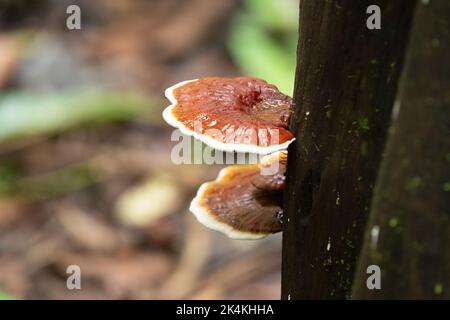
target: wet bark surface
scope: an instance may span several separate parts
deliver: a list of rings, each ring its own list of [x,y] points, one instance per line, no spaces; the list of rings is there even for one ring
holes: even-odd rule
[[[350,298],[353,275],[368,214],[375,181],[377,175],[403,60],[415,4],[415,1],[301,1],[297,70],[294,97],[296,106],[291,125],[297,139],[289,151],[284,208],[285,208],[283,246],[282,299]],[[382,18],[382,30],[370,30],[366,27],[367,7],[373,4],[380,5]]]
[[[354,297],[359,298],[404,299],[450,299],[450,220],[450,85],[448,57],[450,50],[450,3],[444,0],[418,4],[408,53],[409,55],[402,82],[399,109],[392,128],[376,189],[363,249],[354,287]],[[367,275],[366,271],[367,265],[377,264],[381,270],[381,290],[368,290],[366,284]]]

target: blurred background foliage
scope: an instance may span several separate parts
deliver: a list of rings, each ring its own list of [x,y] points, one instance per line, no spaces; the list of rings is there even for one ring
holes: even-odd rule
[[[232,22],[229,43],[230,50],[233,58],[245,74],[261,78],[278,86],[281,91],[288,95],[292,96],[293,90],[296,59],[297,30],[298,22],[298,6],[297,1],[287,0],[245,0],[243,8],[237,13]]]
[[[298,11],[297,0],[248,0],[240,1],[176,0],[131,1],[123,0],[74,1],[64,0],[0,1],[0,299],[29,298],[130,298],[134,299],[195,298],[215,299],[244,298],[259,299],[280,298],[280,234],[260,241],[233,241],[198,224],[188,211],[189,203],[200,184],[215,177],[221,165],[174,165],[169,157],[176,142],[170,140],[172,129],[162,120],[161,112],[167,104],[163,94],[164,88],[179,81],[206,76],[256,76],[276,85],[285,93],[292,95]],[[66,7],[77,3],[82,9],[82,31],[68,31],[65,26]],[[80,265],[82,272],[82,291],[67,291],[65,270],[70,263]]]

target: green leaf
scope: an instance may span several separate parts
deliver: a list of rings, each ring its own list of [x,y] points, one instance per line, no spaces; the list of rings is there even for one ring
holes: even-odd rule
[[[294,47],[270,36],[268,32],[258,26],[256,22],[243,14],[237,17],[232,29],[229,45],[233,58],[242,69],[245,74],[261,78],[277,86],[285,94],[292,95],[293,91],[296,57]],[[286,35],[290,42],[295,41],[296,37]]]
[[[298,24],[298,0],[245,0],[245,6],[249,15],[255,18],[262,25],[267,28],[278,30],[291,30],[296,31]]]
[[[49,93],[13,92],[0,96],[0,143],[4,141],[18,137],[45,134],[61,131],[76,126],[88,123],[99,123],[132,118],[144,112],[148,107],[148,102],[141,96],[125,92],[115,92],[80,89],[66,92]]]
[[[0,292],[0,300],[18,300],[19,298],[11,294],[1,291]]]

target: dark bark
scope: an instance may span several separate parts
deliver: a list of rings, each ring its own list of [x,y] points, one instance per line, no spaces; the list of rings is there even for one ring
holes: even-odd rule
[[[401,94],[399,98],[401,107],[393,125],[378,180],[360,262],[354,285],[354,298],[409,299],[450,298],[450,66],[449,62],[450,46],[450,2],[446,0],[434,0],[427,4],[419,3],[415,17],[405,74],[402,78]],[[381,290],[367,290],[366,281],[368,276],[366,273],[367,265],[377,264],[381,270]],[[380,230],[377,238],[371,230]]]
[[[354,269],[367,219],[373,188],[381,157],[409,32],[415,1],[331,1],[301,1],[297,70],[294,96],[296,107],[291,124],[297,140],[289,150],[287,174],[287,187],[285,191],[282,282],[282,299],[334,298],[346,298],[350,295]],[[372,4],[380,5],[383,25],[381,30],[368,30],[366,26],[366,8]]]

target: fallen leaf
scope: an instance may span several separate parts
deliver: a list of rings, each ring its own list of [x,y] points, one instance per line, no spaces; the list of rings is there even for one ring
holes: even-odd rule
[[[175,212],[181,204],[180,191],[172,179],[162,175],[147,179],[142,183],[130,189],[121,195],[117,201],[115,210],[117,218],[126,225],[139,226],[149,225],[165,215]]]

